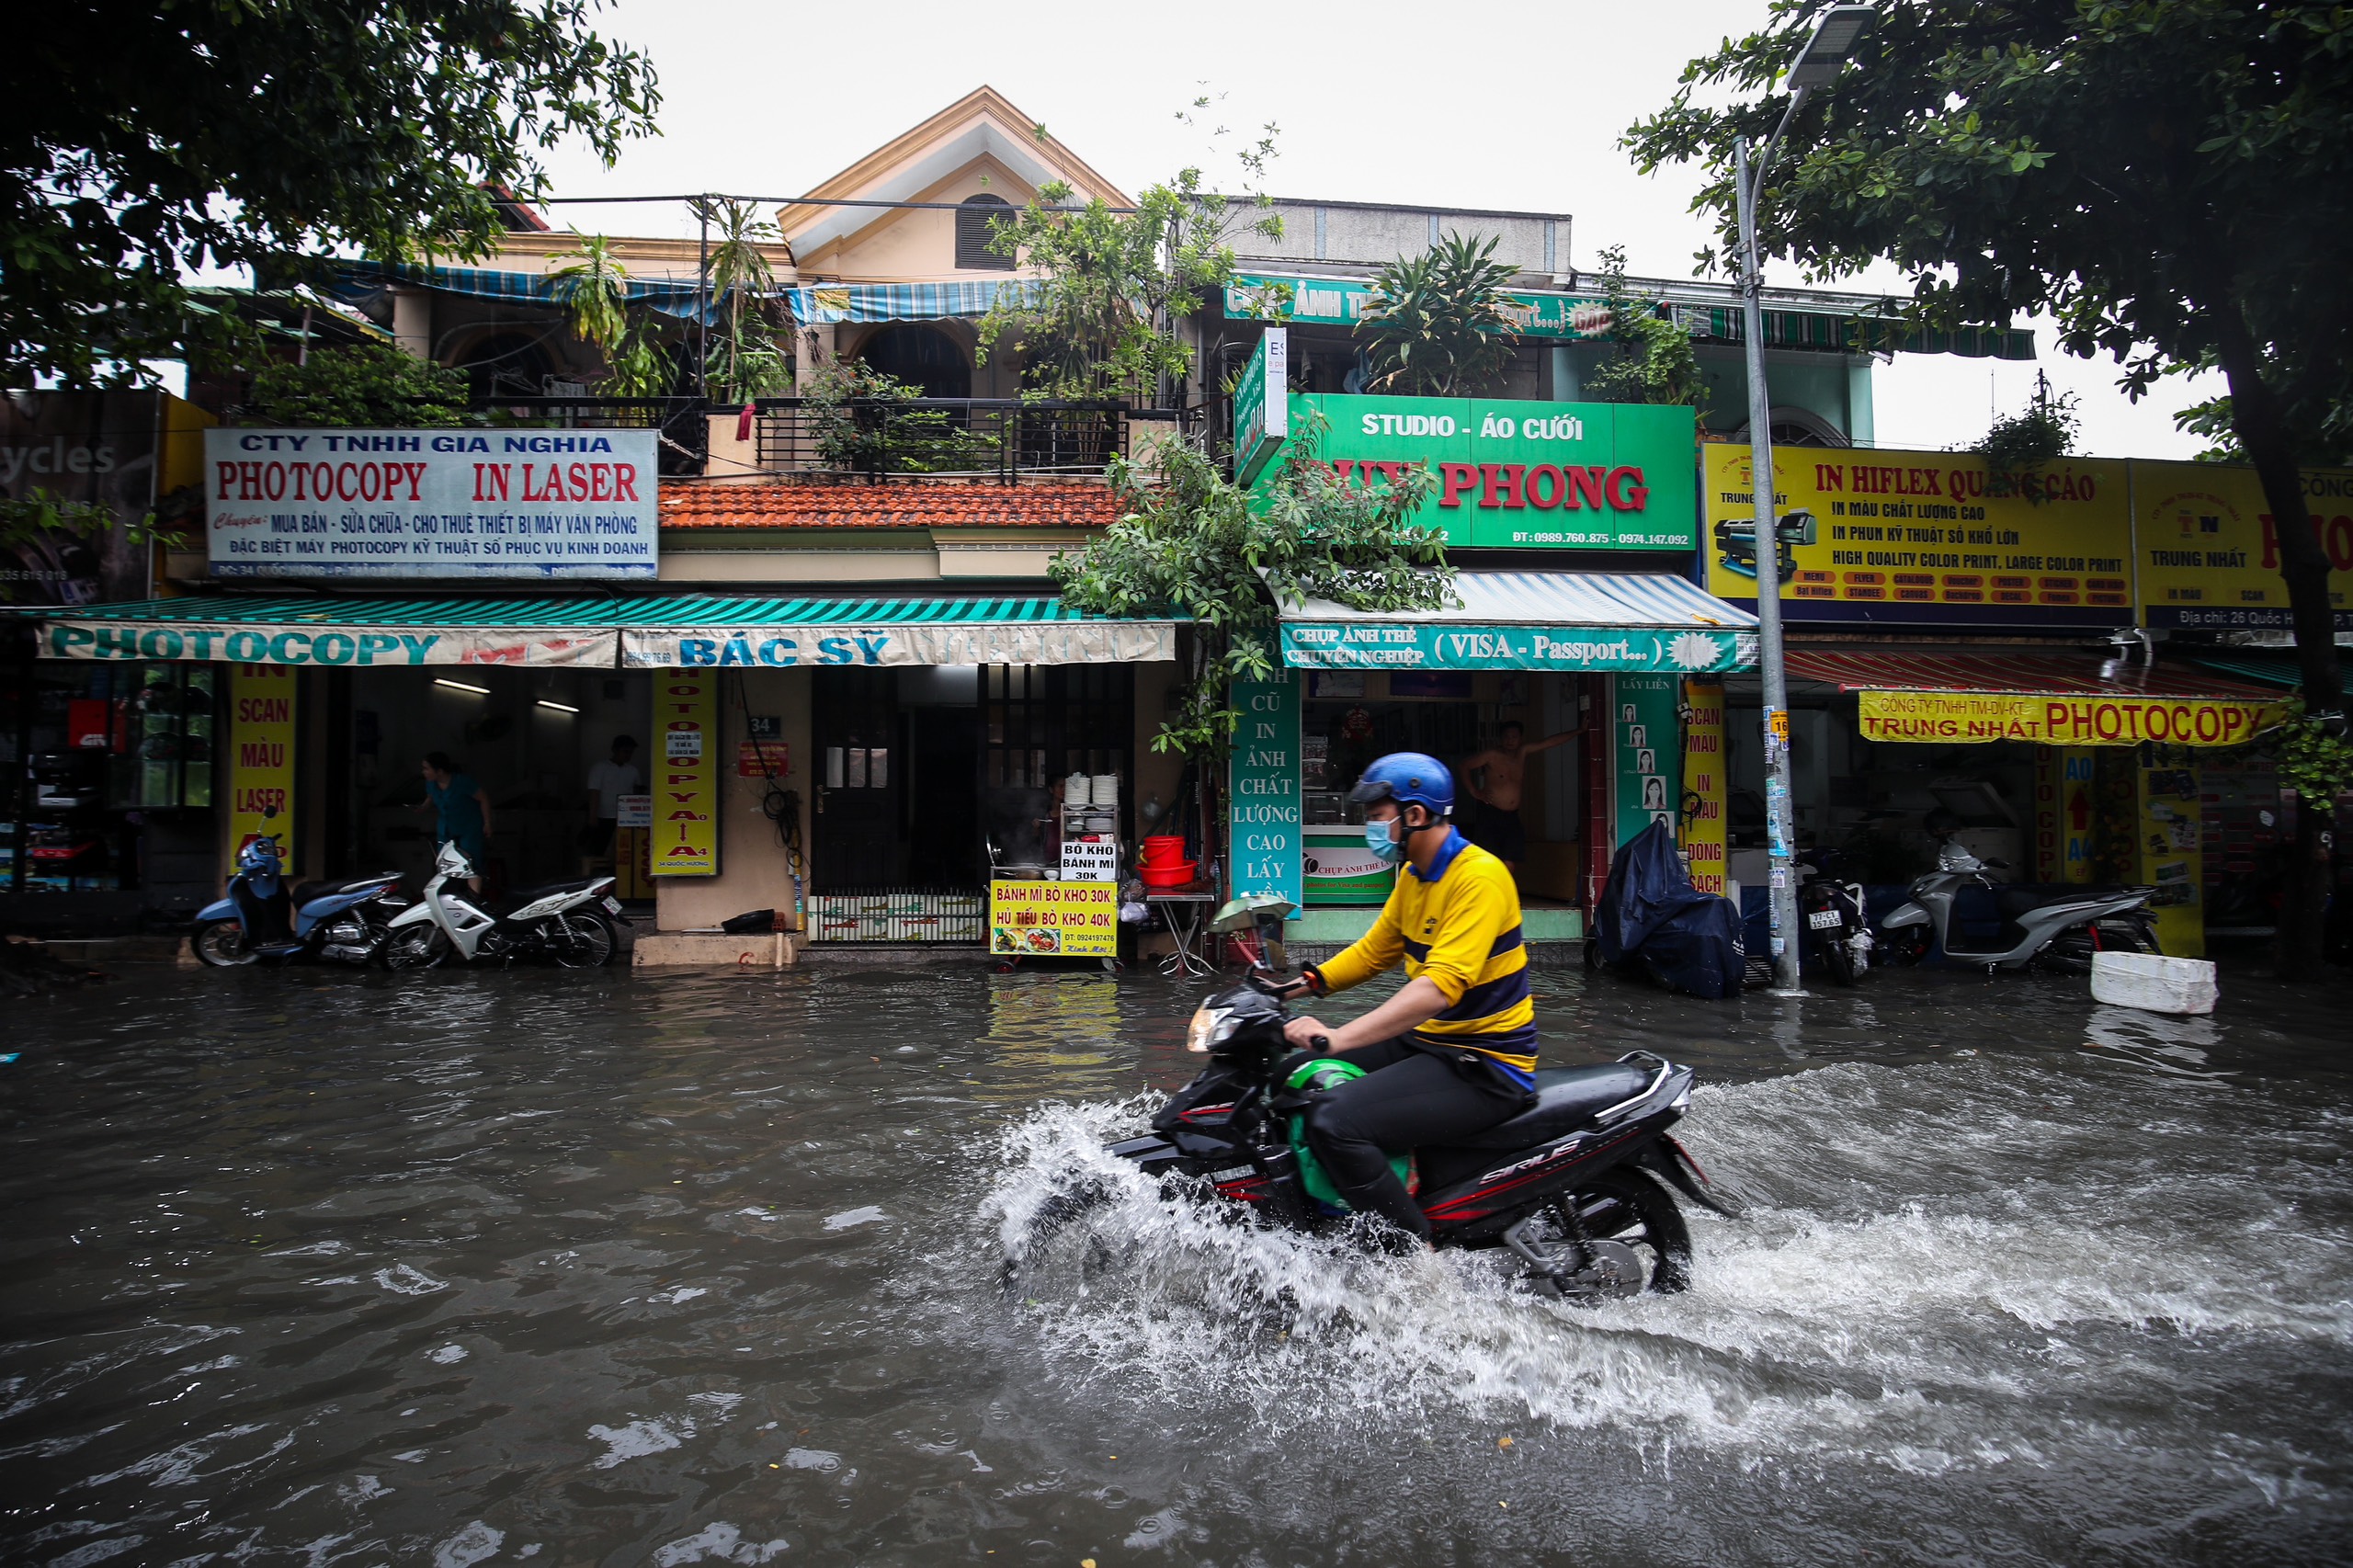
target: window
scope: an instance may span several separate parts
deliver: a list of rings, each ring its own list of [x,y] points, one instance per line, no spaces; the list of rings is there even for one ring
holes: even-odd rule
[[[1014,270],[1016,257],[990,249],[992,219],[1011,218],[1012,206],[995,195],[980,194],[966,199],[956,215],[955,267],[960,269]]]

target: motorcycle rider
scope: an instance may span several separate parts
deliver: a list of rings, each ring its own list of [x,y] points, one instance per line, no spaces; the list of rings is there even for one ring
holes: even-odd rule
[[[1404,961],[1408,981],[1394,995],[1364,1016],[1336,1028],[1302,1016],[1286,1026],[1289,1043],[1349,1061],[1367,1074],[1318,1096],[1306,1129],[1309,1144],[1353,1210],[1379,1213],[1401,1230],[1427,1242],[1429,1221],[1389,1165],[1389,1153],[1469,1135],[1506,1119],[1525,1108],[1533,1089],[1537,1046],[1516,881],[1503,861],[1467,840],[1453,825],[1454,784],[1447,768],[1433,756],[1411,752],[1383,756],[1365,770],[1350,798],[1364,808],[1368,848],[1401,871],[1385,906],[1369,934],[1323,965],[1307,964],[1295,986],[1323,996],[1358,984]]]

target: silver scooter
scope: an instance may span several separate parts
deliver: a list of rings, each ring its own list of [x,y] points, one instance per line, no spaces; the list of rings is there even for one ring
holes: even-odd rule
[[[477,873],[454,840],[440,847],[435,873],[418,903],[392,920],[381,960],[390,969],[432,968],[448,961],[549,960],[560,967],[600,967],[610,962],[619,946],[616,925],[623,908],[610,894],[616,880],[610,875],[558,882],[526,891],[506,901],[510,907],[501,914],[483,909],[461,889],[449,887]]]
[[[2033,964],[2075,974],[2089,972],[2093,954],[2101,950],[2160,952],[2149,902],[2158,890],[2144,886],[2033,887],[1995,883],[1986,871],[2009,869],[2004,861],[1981,859],[1948,837],[1939,843],[1938,870],[1917,879],[1911,886],[1911,899],[1881,921],[1881,947],[1888,960],[1914,964],[1938,948],[1956,964],[1983,966],[1986,971],[2024,969]],[[1993,948],[1955,947],[1954,904],[1961,891],[1974,883],[1991,890],[2003,923]]]

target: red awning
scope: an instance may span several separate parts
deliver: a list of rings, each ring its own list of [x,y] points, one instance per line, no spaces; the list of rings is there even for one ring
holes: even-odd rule
[[[1940,692],[2035,697],[2137,697],[2159,699],[2213,699],[2275,702],[2278,691],[2193,668],[2119,662],[2112,676],[2102,675],[2104,660],[2058,655],[1938,654],[1891,652],[1833,652],[1792,648],[1784,656],[1790,678],[1835,685],[1842,691]]]

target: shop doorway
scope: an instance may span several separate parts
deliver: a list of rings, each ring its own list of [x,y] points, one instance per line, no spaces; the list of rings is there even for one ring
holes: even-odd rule
[[[814,671],[813,739],[820,768],[815,790],[812,876],[815,892],[840,892],[892,886],[904,881],[904,849],[905,756],[897,741],[902,728],[895,669],[852,667]]]

